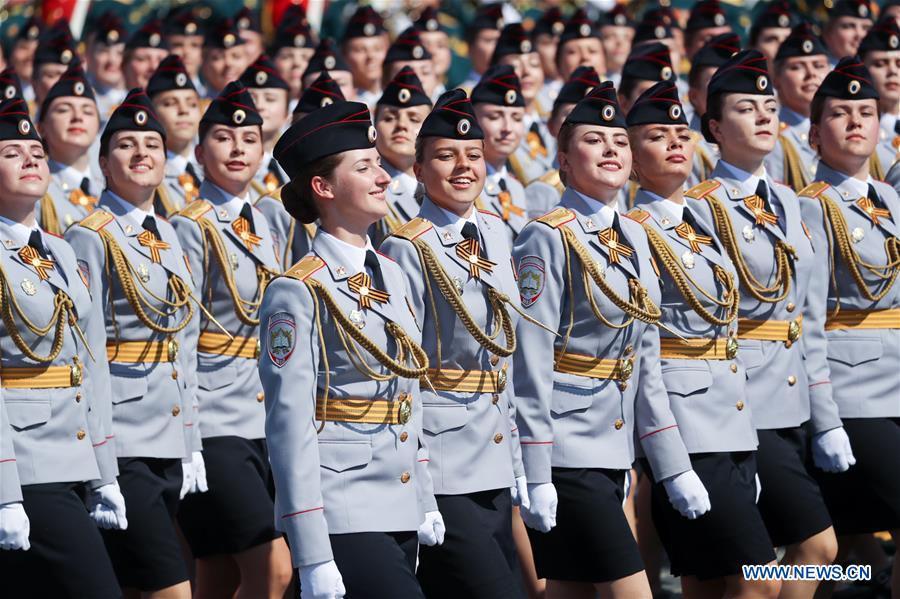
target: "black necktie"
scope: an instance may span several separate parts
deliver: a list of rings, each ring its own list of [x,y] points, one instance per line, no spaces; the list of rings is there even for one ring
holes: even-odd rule
[[[690,210],[686,206],[683,207],[682,220],[686,223],[691,226],[696,233],[706,235],[704,229],[697,222]]]
[[[475,224],[471,222],[466,222],[461,231],[463,238],[478,241],[479,239],[478,230]]]
[[[28,243],[27,245],[35,249],[42,258],[47,259],[47,254],[45,248],[43,244],[42,237],[37,229],[33,229],[29,237]]]
[[[534,121],[529,129],[529,131],[537,135],[540,141],[542,146],[546,147],[546,145],[541,134],[541,131],[537,121]]]
[[[874,185],[868,183],[867,197],[872,201],[874,208],[882,208],[882,203],[880,199],[874,186]]]
[[[199,179],[193,166],[190,161],[188,161],[185,169],[186,173],[190,175],[192,178],[196,187],[199,187]]]
[[[83,177],[80,184],[80,188],[83,193],[90,196],[91,195],[90,183],[90,179],[87,177]]]
[[[159,232],[155,218],[151,215],[147,215],[143,222],[143,228],[150,232],[154,235],[156,239],[161,241],[161,236]]]
[[[769,200],[768,187],[764,180],[760,179],[757,186],[755,194],[761,198],[762,198],[767,208],[769,208]]]
[[[900,136],[900,118],[899,118],[895,120],[895,122],[894,131],[896,135]]]
[[[251,233],[255,234],[255,229],[253,217],[252,213],[252,209],[249,203],[244,202],[240,212],[240,216],[245,219],[248,223],[249,229]]]
[[[279,185],[283,185],[284,181],[281,175],[280,170],[276,161],[273,157],[269,162],[268,167],[268,171],[274,175],[278,181]]]
[[[382,291],[385,291],[384,281],[382,271],[378,260],[376,254],[373,250],[367,250],[364,263],[372,278],[375,288]]]

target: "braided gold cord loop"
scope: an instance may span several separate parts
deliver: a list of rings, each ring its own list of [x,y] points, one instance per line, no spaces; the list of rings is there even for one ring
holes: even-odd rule
[[[723,287],[722,298],[720,299],[707,292],[689,275],[679,259],[663,237],[652,227],[652,226],[644,225],[651,248],[673,280],[679,291],[691,308],[705,321],[715,326],[726,326],[734,321],[738,315],[740,296],[733,275],[718,265],[713,265],[714,274]],[[696,293],[692,290],[692,286],[717,306],[725,310],[725,315],[721,319],[704,307]]]
[[[776,265],[776,274],[773,284],[769,286],[763,285],[752,273],[741,253],[731,220],[725,208],[719,200],[709,195],[703,198],[709,205],[717,233],[729,256],[737,269],[739,281],[750,295],[760,302],[767,303],[778,303],[784,300],[790,292],[793,264],[792,260],[796,258],[796,252],[793,247],[781,240],[776,241],[774,249],[774,257]]]
[[[208,219],[198,217],[196,221],[213,249],[213,253],[219,265],[233,303],[235,314],[242,323],[253,327],[258,326],[260,322],[258,318],[253,318],[250,313],[257,313],[261,304],[264,289],[276,274],[261,265],[257,264],[256,268],[257,280],[257,293],[255,299],[247,300],[241,297],[238,290],[223,241],[217,229]]]
[[[184,329],[190,321],[194,314],[194,306],[190,303],[190,289],[184,281],[176,275],[169,275],[168,280],[168,288],[176,299],[173,301],[157,296],[141,285],[148,295],[168,308],[166,311],[157,309],[143,296],[135,285],[134,268],[113,236],[103,229],[99,233],[105,245],[111,263],[117,273],[125,296],[141,323],[148,328],[156,332],[168,335],[176,333]],[[166,327],[153,322],[143,306],[159,316],[172,317],[178,310],[185,308],[187,313],[183,319],[172,327]]]
[[[818,197],[824,213],[826,225],[833,234],[829,237],[833,240],[832,253],[836,245],[843,261],[851,275],[860,293],[869,301],[876,302],[884,298],[893,286],[900,271],[900,239],[891,236],[886,239],[884,246],[888,262],[883,265],[873,265],[862,260],[854,248],[848,233],[848,225],[839,206],[832,200],[823,195]],[[882,281],[884,285],[877,293],[872,291],[865,279],[860,267],[864,269]]]
[[[65,327],[67,323],[75,320],[73,300],[62,291],[57,291],[54,298],[54,312],[46,326],[41,327],[33,323],[25,314],[9,286],[9,281],[4,269],[0,265],[0,315],[9,335],[13,340],[17,348],[28,358],[36,362],[45,363],[51,362],[58,357],[63,347]],[[15,320],[17,314],[28,330],[37,336],[42,337],[54,329],[54,336],[49,355],[42,356],[33,351],[21,334]]]

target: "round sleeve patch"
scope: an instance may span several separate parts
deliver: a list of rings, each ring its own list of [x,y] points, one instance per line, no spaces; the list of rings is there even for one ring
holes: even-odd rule
[[[519,260],[518,271],[518,285],[520,293],[521,304],[523,308],[527,308],[534,304],[539,298],[544,288],[545,276],[545,263],[542,258],[535,256],[524,256]]]
[[[285,312],[280,312],[269,316],[267,332],[268,338],[268,354],[270,359],[276,366],[280,368],[288,361],[294,350],[296,341],[295,337],[296,331],[295,321],[291,315]]]

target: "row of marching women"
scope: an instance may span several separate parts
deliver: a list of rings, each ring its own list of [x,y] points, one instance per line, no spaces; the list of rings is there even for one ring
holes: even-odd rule
[[[900,197],[889,181],[900,172],[894,138],[900,112],[900,24],[888,8],[874,24],[865,2],[839,0],[822,32],[777,2],[758,12],[746,49],[717,1],[695,3],[683,32],[671,8],[650,8],[637,24],[623,5],[602,16],[549,10],[533,23],[505,23],[501,4],[481,8],[468,33],[474,71],[461,87],[447,86],[424,36],[444,32],[431,8],[385,47],[369,85],[361,85],[358,58],[389,38],[383,17],[368,5],[353,12],[339,45],[316,35],[298,7],[286,13],[265,56],[238,19],[215,22],[201,32],[189,13],[138,28],[130,37],[111,15],[91,34],[89,48],[126,46],[130,90],[111,100],[61,22],[39,34],[29,82],[9,68],[0,74],[0,587],[12,597],[281,598],[649,598],[658,595],[662,559],[686,597],[830,597],[832,581],[746,578],[744,565],[871,565],[873,593],[900,594],[900,557],[887,555],[882,543],[900,539],[900,311]],[[201,67],[168,48],[199,34],[203,39]],[[628,39],[624,55],[606,38],[611,27]],[[548,36],[554,46],[552,79],[543,62]],[[306,62],[283,68],[296,49]]]

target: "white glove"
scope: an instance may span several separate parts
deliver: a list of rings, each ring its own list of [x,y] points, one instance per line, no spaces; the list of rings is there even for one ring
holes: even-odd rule
[[[87,506],[91,517],[101,529],[112,529],[125,530],[127,526],[126,510],[125,501],[117,482],[113,482],[92,490],[89,497]]]
[[[622,503],[623,509],[627,502],[632,483],[631,471],[630,469],[625,472],[625,479],[623,485],[623,491],[624,491]]]
[[[814,435],[812,446],[813,459],[815,466],[824,471],[833,473],[844,472],[856,463],[849,439],[842,426]]]
[[[180,499],[183,499],[190,492],[193,487],[195,487],[193,461],[183,461],[182,464],[183,478],[180,493]]]
[[[30,550],[29,536],[30,532],[30,522],[21,502],[0,505],[0,550]]]
[[[526,525],[535,530],[546,533],[556,526],[556,514],[558,499],[556,489],[552,483],[538,483],[534,484],[528,483],[527,490],[530,503],[527,507],[523,505],[520,513]]]
[[[755,476],[756,495],[755,502],[757,504],[761,493],[761,481],[759,477],[758,472]]]
[[[663,483],[670,502],[675,509],[683,516],[692,520],[697,518],[710,510],[711,506],[707,490],[693,469],[666,479]]]
[[[298,568],[301,588],[301,599],[340,599],[344,597],[346,590],[340,573],[335,562],[332,560]]]
[[[525,475],[515,478],[515,485],[510,489],[512,502],[513,506],[518,506],[524,509],[528,509],[530,505],[526,478]]]
[[[442,516],[439,511],[425,512],[425,518],[418,528],[418,540],[420,544],[428,546],[442,545],[445,534],[445,525]]]
[[[206,474],[205,462],[201,451],[194,451],[192,454],[192,460],[191,464],[193,469],[193,483],[189,492],[191,493],[204,492],[208,492],[208,486]]]

